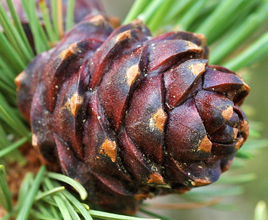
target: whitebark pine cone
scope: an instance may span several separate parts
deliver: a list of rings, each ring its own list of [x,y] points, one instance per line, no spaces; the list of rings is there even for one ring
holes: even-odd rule
[[[152,38],[148,29],[141,21],[137,20],[114,30],[104,16],[99,15],[86,19],[75,26],[59,43],[56,47],[37,56],[17,78],[18,102],[21,112],[30,121],[33,135],[33,145],[47,161],[61,168],[62,172],[81,183],[89,193],[89,200],[110,211],[134,213],[143,199],[160,194],[183,193],[194,187],[202,186],[215,182],[223,171],[228,170],[235,155],[247,138],[249,129],[247,119],[240,106],[250,89],[241,77],[224,67],[208,65],[208,49],[203,35],[186,32],[171,32]]]

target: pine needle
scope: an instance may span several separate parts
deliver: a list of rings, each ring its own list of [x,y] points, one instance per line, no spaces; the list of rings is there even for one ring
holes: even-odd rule
[[[65,220],[72,220],[70,213],[65,203],[59,195],[54,195],[52,196],[56,203],[64,219]],[[52,190],[54,187],[50,179],[46,178],[45,177],[44,182],[45,186],[50,190]]]
[[[259,201],[255,209],[254,216],[254,220],[267,220],[268,215],[267,214],[267,206],[265,202],[263,201]]]
[[[1,31],[0,33],[0,55],[3,56],[3,51],[5,51],[4,57],[8,60],[11,65],[9,66],[13,67],[15,72],[21,72],[24,68],[25,70],[26,65],[19,55],[18,55],[13,47]]]
[[[48,50],[50,48],[49,45],[47,38],[43,29],[36,14],[35,0],[21,0],[25,11],[28,17],[29,22],[31,31],[32,31],[35,46],[37,54],[39,54],[44,51]]]
[[[20,208],[22,207],[29,192],[30,188],[32,185],[34,177],[32,173],[26,173],[26,175],[24,177],[20,187],[19,192],[17,204],[17,207]]]
[[[66,32],[70,31],[73,26],[74,22],[74,14],[75,0],[69,0],[68,3],[67,8],[66,23]]]
[[[136,0],[128,13],[124,21],[123,20],[123,24],[126,24],[132,21],[137,18],[140,13],[144,10],[145,10],[145,9],[151,1],[152,0]]]
[[[90,210],[89,213],[94,217],[107,220],[161,220],[159,219],[152,219],[135,217],[127,216],[116,214],[108,213],[100,211],[92,210]]]
[[[20,135],[21,136],[28,136],[29,132],[25,125],[23,123],[20,118],[20,113],[19,113],[9,105],[4,96],[0,92],[0,119],[4,121],[15,133]]]
[[[177,25],[179,26],[181,30],[187,30],[195,19],[197,18],[200,12],[203,8],[207,2],[207,0],[198,0],[200,1],[196,1],[196,3],[192,5],[192,6],[188,11],[187,9],[187,13],[186,13],[180,18],[176,24]]]
[[[85,200],[87,197],[87,193],[83,186],[78,182],[72,179],[71,178],[64,175],[50,172],[48,172],[47,176],[50,178],[60,181],[72,186],[76,191],[80,194],[81,200]]]
[[[170,9],[173,5],[176,2],[172,0],[166,0],[162,2],[162,3],[157,10],[152,16],[150,19],[150,22],[148,22],[148,26],[152,32],[156,31],[159,27],[161,23],[163,17],[168,13]]]
[[[230,69],[231,69],[234,71],[236,71],[242,68],[250,66],[252,64],[258,60],[263,59],[268,56],[268,32],[267,32],[264,34],[249,47],[230,61],[224,64],[223,65]]]
[[[7,155],[15,150],[22,145],[28,141],[29,141],[30,138],[32,134],[30,132],[29,135],[22,138],[21,139],[2,150],[0,150],[0,158],[1,158]]]
[[[11,14],[13,19],[13,21],[18,32],[20,36],[23,41],[22,45],[20,46],[24,48],[24,46],[26,47],[27,51],[25,49],[24,52],[30,57],[27,57],[31,60],[34,56],[32,49],[25,33],[23,29],[22,25],[16,12],[13,4],[12,0],[6,0],[7,3]]]
[[[2,165],[0,165],[0,204],[6,211],[11,212],[12,210],[12,200],[11,193],[8,187],[6,176],[6,174],[5,167]]]
[[[9,41],[12,46],[16,52],[20,57],[25,64],[31,60],[31,57],[28,52],[27,49],[24,44],[22,39],[21,39],[19,34],[16,29],[13,25],[12,22],[8,16],[3,6],[0,3],[0,22]]]
[[[63,186],[59,186],[61,187],[57,187],[51,190],[41,193],[40,193],[36,196],[35,201],[41,200],[42,199],[48,196],[54,195],[55,194],[59,192],[63,192],[61,191],[65,190],[65,187]]]
[[[158,209],[165,210],[177,210],[194,209],[203,208],[207,207],[220,203],[222,199],[219,197],[206,201],[196,202],[185,203],[181,203],[163,204],[158,203],[152,204],[153,203],[148,204],[148,203],[143,205],[146,206],[149,208],[155,209],[160,210]]]
[[[89,220],[93,220],[89,213],[85,208],[72,194],[67,191],[66,191],[64,192],[63,193],[63,194],[78,211],[84,218]]]
[[[32,204],[33,206],[34,200],[35,198],[46,170],[45,168],[46,167],[42,165],[39,170],[30,190],[29,191],[29,192],[25,198],[25,202],[24,203],[19,211],[18,215],[16,219],[17,220],[27,220],[31,210]]]
[[[59,35],[60,39],[62,39],[64,35],[63,19],[63,13],[62,0],[57,0],[57,23]]]
[[[214,184],[243,184],[253,181],[257,179],[257,175],[254,173],[246,173],[248,174],[243,174],[234,176],[226,175],[221,176],[220,179]]]
[[[39,0],[39,6],[42,13],[43,18],[45,26],[46,31],[49,37],[51,43],[55,43],[57,40],[57,34],[56,36],[55,31],[52,26],[49,15],[47,5],[45,0]]]
[[[54,0],[52,1],[51,2],[51,8],[52,18],[53,28],[55,31],[55,35],[57,36],[57,40],[60,40],[59,29],[58,25],[57,12],[57,1],[59,0]]]
[[[155,1],[151,1],[150,3],[142,13],[138,15],[138,18],[145,22],[147,25],[150,21],[150,20],[154,14],[155,10],[156,12],[159,7],[160,7],[164,0],[153,0]]]
[[[155,213],[142,208],[141,207],[139,211],[150,216],[160,218],[158,219],[165,220],[173,220],[175,219],[168,218]]]

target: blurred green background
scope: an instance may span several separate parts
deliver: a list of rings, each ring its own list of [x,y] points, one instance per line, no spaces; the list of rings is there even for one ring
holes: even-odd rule
[[[245,185],[245,190],[244,194],[230,197],[224,200],[225,203],[229,203],[236,204],[236,211],[225,211],[212,208],[205,208],[189,210],[175,210],[171,211],[163,210],[151,210],[160,213],[165,216],[175,219],[182,220],[186,219],[189,220],[215,219],[220,220],[232,219],[251,220],[253,219],[255,207],[259,200],[264,200],[268,205],[268,147],[262,149],[255,153],[255,157],[247,162],[245,167],[237,171],[247,173],[253,172],[257,174],[257,180]],[[268,63],[265,59],[248,69],[251,77],[247,82],[251,86],[251,91],[244,105],[253,107],[253,111],[251,119],[262,123],[263,129],[261,132],[263,138],[268,138]],[[134,1],[132,0],[102,0],[103,3],[106,10],[109,15],[115,15],[120,17],[122,21]],[[176,196],[167,196],[147,201],[154,203],[173,203],[182,201]],[[263,28],[268,29],[268,22]]]

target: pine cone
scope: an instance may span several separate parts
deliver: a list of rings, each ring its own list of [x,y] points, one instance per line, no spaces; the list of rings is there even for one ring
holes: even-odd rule
[[[208,49],[203,35],[185,32],[171,32],[152,38],[147,27],[139,20],[113,30],[105,18],[100,15],[77,24],[55,48],[36,57],[27,68],[16,80],[18,91],[18,103],[23,114],[30,121],[33,134],[33,145],[49,163],[60,166],[62,172],[80,182],[88,191],[90,200],[107,210],[115,212],[135,212],[142,200],[160,194],[183,193],[194,187],[203,186],[216,181],[221,173],[229,169],[235,154],[248,137],[248,124],[246,116],[239,107],[251,89],[245,84],[243,79],[233,72],[222,67],[208,65]]]

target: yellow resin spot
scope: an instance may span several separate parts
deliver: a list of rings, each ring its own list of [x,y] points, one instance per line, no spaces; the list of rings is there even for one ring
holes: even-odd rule
[[[249,92],[250,91],[250,87],[245,83],[244,84],[242,87],[242,91],[246,91]],[[242,77],[242,79],[244,83],[244,79]]]
[[[193,43],[189,41],[187,41],[188,45],[188,49],[191,50],[202,51],[202,48]]]
[[[15,79],[15,83],[17,87],[17,90],[19,90],[21,85],[21,83],[24,79],[26,76],[24,71],[18,75]]]
[[[108,18],[109,22],[114,29],[120,26],[121,22],[119,18],[115,16],[109,16]]]
[[[207,179],[196,179],[190,183],[194,186],[202,186],[207,185],[211,183],[211,181]]]
[[[239,129],[237,128],[233,128],[234,136],[233,137],[234,139],[237,138],[237,133],[238,135]]]
[[[71,97],[70,102],[70,110],[73,116],[75,117],[79,109],[83,102],[83,97],[80,96],[76,93]]]
[[[222,115],[225,120],[227,120],[231,118],[233,114],[233,108],[234,107],[230,106],[228,107],[224,110],[222,111]]]
[[[127,80],[127,83],[130,87],[133,84],[140,74],[139,68],[138,65],[133,65],[135,66],[130,67],[127,72],[126,76]]]
[[[162,185],[166,184],[164,181],[163,177],[159,174],[153,173],[155,174],[151,174],[150,176],[150,180],[149,178],[148,183],[153,184],[158,184]]]
[[[135,197],[136,200],[139,201],[144,200],[149,197],[149,193],[139,193],[141,194],[136,194]]]
[[[97,15],[93,17],[89,20],[96,25],[97,26],[98,26],[105,22],[107,20],[101,15]]]
[[[190,69],[192,73],[196,76],[197,76],[205,71],[205,64],[203,63],[198,63],[200,64],[192,65],[191,64]]]
[[[111,141],[106,138],[102,145],[101,146],[100,154],[103,154],[109,156],[112,162],[115,162],[116,160],[116,143]]]
[[[244,142],[244,138],[239,138],[236,143],[235,146],[235,150],[238,151],[243,143]]]
[[[198,149],[199,150],[206,152],[210,152],[212,148],[212,142],[208,139],[207,135],[206,135],[199,146]]]
[[[154,126],[159,129],[160,132],[163,132],[165,122],[167,118],[166,114],[165,113],[162,108],[159,108],[157,112],[154,115],[153,113],[153,118],[155,122]]]
[[[247,137],[249,134],[249,125],[247,121],[245,120],[243,120],[240,125],[240,131],[245,133]]]
[[[201,40],[201,46],[206,46],[207,42],[206,44],[206,38],[203,34],[199,34],[195,33],[193,35]]]
[[[131,24],[133,24],[135,28],[142,27],[140,26],[145,27],[145,24],[141,21],[143,20],[137,19],[131,22]]]
[[[131,31],[129,30],[127,31],[126,31],[120,34],[116,37],[116,41],[121,41],[127,38],[131,38]]]
[[[39,149],[37,141],[37,137],[36,134],[33,134],[32,137],[32,145],[36,150],[40,150]]]
[[[64,60],[71,56],[72,55],[78,52],[79,52],[79,48],[75,46],[78,44],[74,43],[72,44],[68,47],[68,48],[63,51],[62,52],[60,55],[61,59]]]

